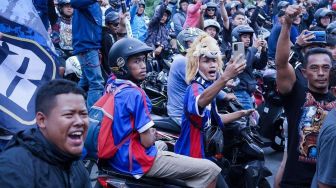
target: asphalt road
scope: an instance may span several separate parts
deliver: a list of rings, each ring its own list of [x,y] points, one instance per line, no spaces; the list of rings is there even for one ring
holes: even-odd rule
[[[272,187],[273,187],[274,182],[274,178],[279,167],[282,159],[283,153],[284,152],[277,152],[270,148],[264,148],[264,152],[266,157],[266,165],[271,171],[273,175],[267,178],[267,179]]]

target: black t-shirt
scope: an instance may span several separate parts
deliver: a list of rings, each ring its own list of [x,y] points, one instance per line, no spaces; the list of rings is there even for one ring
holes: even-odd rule
[[[299,82],[296,82],[291,92],[283,97],[285,112],[288,119],[288,145],[287,152],[288,156],[283,176],[281,183],[281,187],[289,188],[298,187],[310,187],[312,179],[315,173],[317,152],[316,145],[317,138],[324,119],[326,115],[336,104],[336,99],[331,93],[323,94],[315,93],[310,91]]]

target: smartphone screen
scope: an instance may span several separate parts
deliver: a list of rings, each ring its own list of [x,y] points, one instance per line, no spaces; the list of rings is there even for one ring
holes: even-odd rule
[[[235,58],[239,56],[241,53],[243,56],[242,60],[246,59],[245,58],[245,52],[244,43],[242,42],[234,42],[232,45],[232,57]]]

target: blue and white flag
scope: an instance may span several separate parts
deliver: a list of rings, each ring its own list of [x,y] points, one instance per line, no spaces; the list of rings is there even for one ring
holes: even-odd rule
[[[31,0],[6,0],[1,1],[0,12],[0,128],[7,130],[14,133],[18,131],[35,126],[35,97],[38,87],[42,84],[56,77],[58,68],[55,60],[56,58],[52,43],[44,26],[33,5]]]

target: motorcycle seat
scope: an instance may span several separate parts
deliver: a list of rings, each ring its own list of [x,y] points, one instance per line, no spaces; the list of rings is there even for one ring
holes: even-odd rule
[[[179,134],[181,130],[181,127],[174,121],[169,117],[160,116],[153,114],[151,114],[151,116],[154,122],[154,127],[160,130],[166,131],[172,133]]]
[[[99,176],[105,176],[117,178],[126,180],[126,182],[131,183],[135,184],[134,185],[138,184],[144,185],[148,185],[148,187],[188,187],[185,183],[184,181],[178,179],[160,178],[148,177],[144,176],[139,179],[134,178],[132,175],[126,174],[121,173],[114,170],[109,167],[103,166],[105,167],[100,167],[99,174]]]

